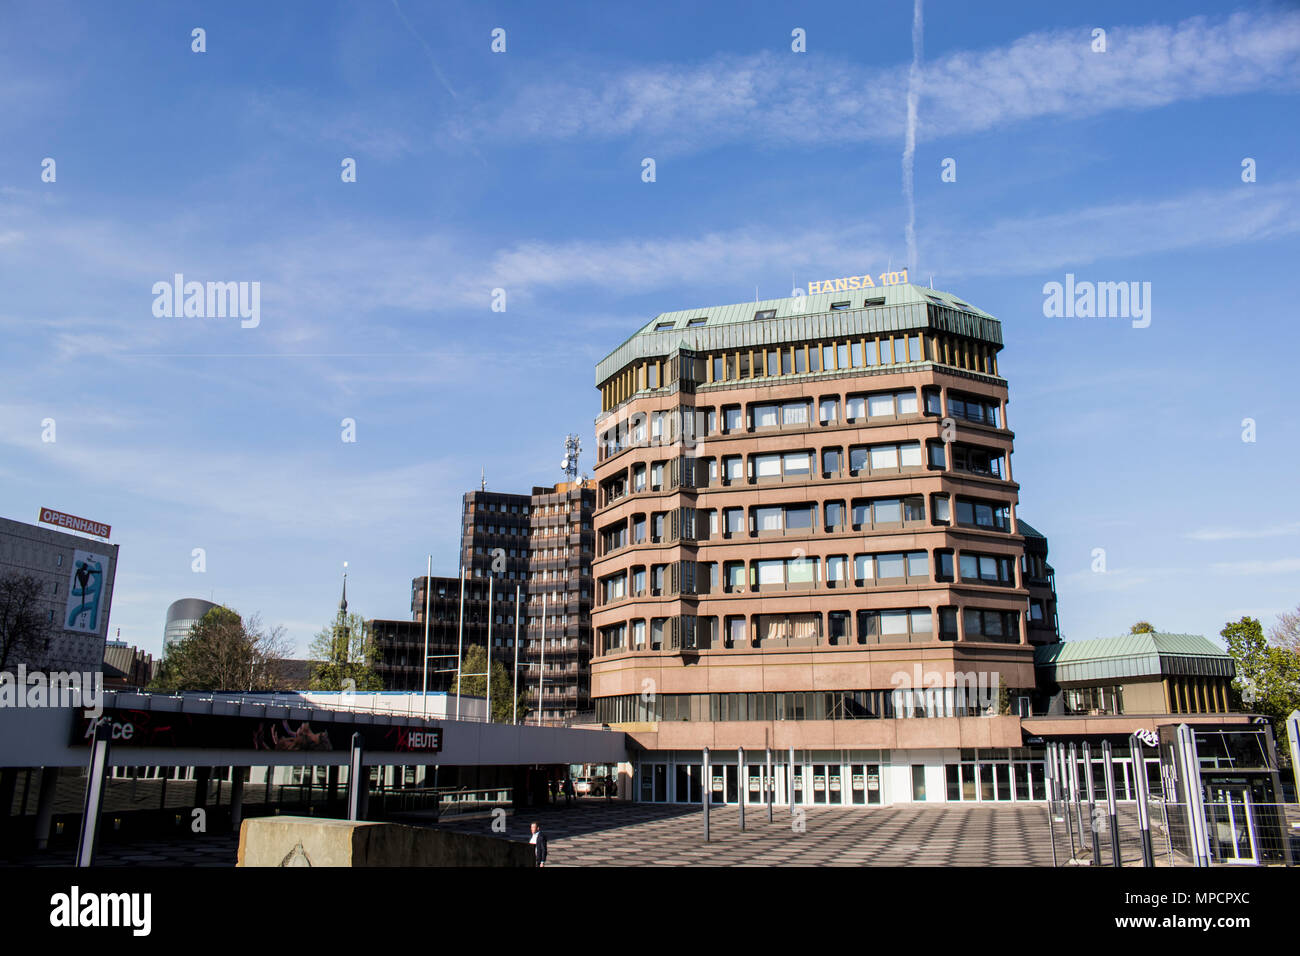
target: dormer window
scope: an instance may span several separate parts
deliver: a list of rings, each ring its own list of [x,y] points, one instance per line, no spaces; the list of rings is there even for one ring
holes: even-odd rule
[[[769,309],[765,310],[756,311],[754,318],[755,320],[772,319],[776,316],[776,309]]]

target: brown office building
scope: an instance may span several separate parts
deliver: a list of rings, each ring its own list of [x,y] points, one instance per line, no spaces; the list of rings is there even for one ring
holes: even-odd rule
[[[901,283],[862,291],[832,293],[661,314],[596,366],[603,411],[597,421],[594,702],[597,720],[627,730],[641,749],[629,796],[645,801],[699,800],[702,748],[712,749],[714,799],[758,798],[760,758],[770,746],[782,762],[795,749],[793,780],[775,776],[779,801],[792,783],[797,803],[867,804],[962,798],[962,765],[987,766],[988,799],[1036,799],[1043,790],[1041,743],[1021,721],[1048,710],[1049,695],[1037,687],[1035,648],[1057,643],[1056,598],[1045,538],[1019,519],[1006,381],[998,373],[1003,330],[998,319],[947,293]],[[742,781],[737,747],[750,754]]]

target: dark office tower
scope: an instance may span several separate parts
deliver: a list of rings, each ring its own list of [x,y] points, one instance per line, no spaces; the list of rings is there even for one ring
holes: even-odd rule
[[[426,581],[429,587],[428,667],[427,686],[430,691],[452,690],[457,649],[487,645],[488,592],[487,581],[468,581],[464,590],[463,624],[460,580],[449,577],[426,577],[422,575],[411,581],[411,620],[374,620],[367,622],[373,644],[374,668],[386,691],[422,691],[426,677],[422,664],[425,653]]]
[[[464,495],[460,565],[468,580],[486,587],[489,579],[493,580],[493,656],[513,667],[515,598],[518,587],[523,611],[520,623],[520,688],[525,691],[532,718],[555,723],[568,722],[591,710],[590,685],[591,627],[594,485],[590,480],[560,483],[552,488],[534,487],[530,496],[479,490]],[[541,675],[544,596],[545,600],[545,674]],[[539,705],[538,690],[544,675],[544,697]]]

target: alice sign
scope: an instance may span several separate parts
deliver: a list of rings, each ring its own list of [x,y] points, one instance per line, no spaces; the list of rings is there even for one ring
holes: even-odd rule
[[[874,277],[870,274],[844,277],[818,281],[809,281],[808,294],[826,293],[874,288],[878,286],[888,286],[908,283],[907,268],[897,271],[882,272]]]

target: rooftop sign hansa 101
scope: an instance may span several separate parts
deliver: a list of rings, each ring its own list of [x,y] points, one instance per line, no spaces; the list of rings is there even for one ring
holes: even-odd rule
[[[819,281],[809,281],[808,294],[840,292],[903,284],[908,283],[908,273],[906,268],[896,271],[881,272],[874,279],[871,274],[838,278]]]

